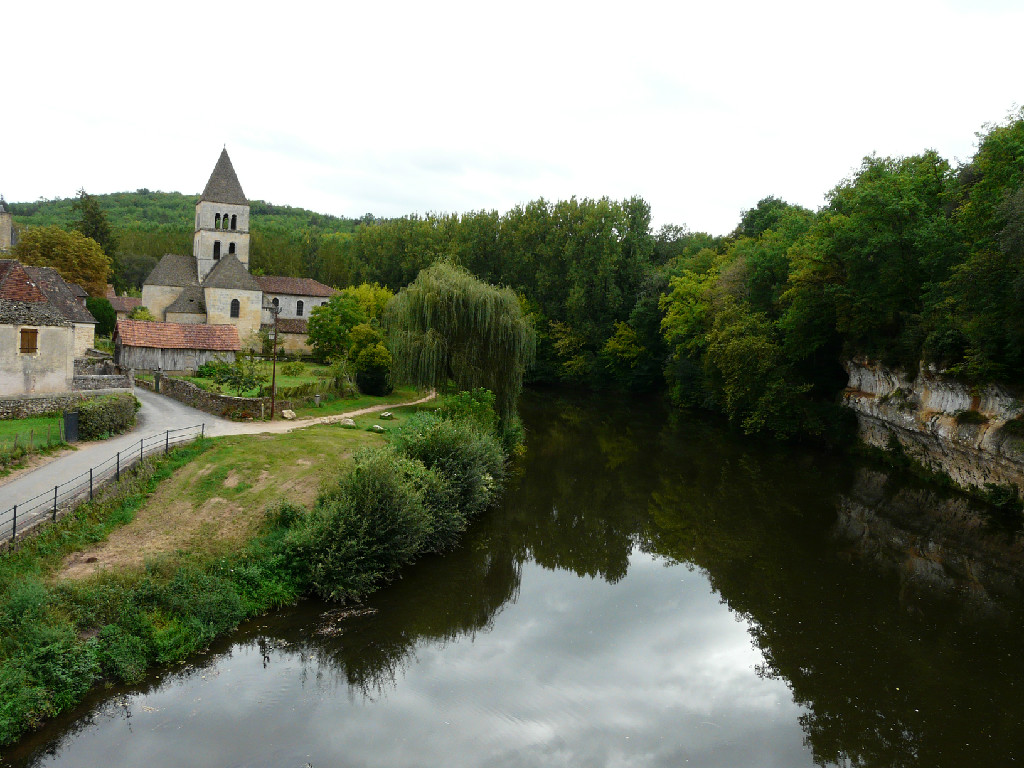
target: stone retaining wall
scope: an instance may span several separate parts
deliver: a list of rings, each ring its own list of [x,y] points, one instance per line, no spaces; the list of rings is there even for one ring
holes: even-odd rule
[[[73,379],[72,385],[75,390],[85,390],[89,391],[96,390],[123,389],[129,389],[133,387],[132,377],[128,375],[84,375],[80,376],[76,375]]]
[[[207,391],[190,382],[171,377],[163,376],[160,382],[160,392],[190,406],[218,416],[229,418],[259,418],[264,414],[269,414],[271,401],[269,397],[259,398],[236,397]],[[282,410],[292,408],[291,402],[278,399],[275,404],[275,413],[280,414]],[[139,381],[140,385],[152,390],[153,384],[147,381]]]
[[[77,405],[84,400],[116,393],[133,393],[132,388],[109,388],[101,391],[57,393],[53,394],[27,395],[12,398],[0,399],[0,419],[16,419],[76,409]]]

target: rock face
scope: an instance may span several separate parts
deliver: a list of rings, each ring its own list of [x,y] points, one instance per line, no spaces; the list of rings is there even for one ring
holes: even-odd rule
[[[982,488],[987,484],[1012,485],[1024,490],[1024,439],[1013,435],[1003,428],[1008,421],[1024,415],[1024,404],[1003,388],[992,386],[979,390],[923,367],[913,379],[901,371],[888,369],[860,358],[844,364],[850,378],[843,396],[844,404],[857,414],[861,439],[867,444],[887,449],[895,439],[907,455],[924,466],[947,475],[960,486]]]

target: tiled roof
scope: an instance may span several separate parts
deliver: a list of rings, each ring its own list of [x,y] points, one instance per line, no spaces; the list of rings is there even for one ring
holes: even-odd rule
[[[165,254],[144,282],[145,285],[164,286],[182,286],[198,284],[196,262],[193,255]]]
[[[85,324],[94,324],[98,322],[85,307],[78,301],[69,285],[53,267],[25,266],[24,270],[42,292],[49,303],[53,306],[66,318],[74,323]]]
[[[175,301],[166,308],[165,312],[170,313],[183,313],[204,314],[207,312],[205,303],[204,292],[200,286],[185,286]]]
[[[255,279],[246,269],[234,254],[227,254],[220,259],[202,282],[202,287],[244,290],[260,292],[261,288]]]
[[[46,297],[18,261],[9,259],[0,259],[0,299],[24,302],[36,302],[41,303],[47,301]]]
[[[9,325],[64,326],[70,327],[72,324],[58,309],[47,302],[27,302],[0,298],[0,324]]]
[[[73,294],[77,299],[81,299],[83,300],[89,297],[89,293],[77,283],[71,282],[67,283]]]
[[[130,313],[134,308],[142,305],[142,298],[123,296],[108,296],[108,300],[115,312],[124,313]]]
[[[196,349],[218,351],[237,351],[241,349],[237,328],[231,325],[186,324],[124,320],[118,320],[115,332],[124,346],[169,349]]]
[[[278,331],[281,333],[308,334],[308,322],[300,318],[279,318],[277,322]],[[274,325],[265,323],[261,325],[261,329],[272,330]]]
[[[330,297],[340,292],[311,278],[299,278],[280,276],[261,276],[255,278],[265,293],[286,294],[317,297]]]
[[[217,202],[238,205],[249,205],[234,170],[225,147],[221,154],[201,197],[202,201]]]

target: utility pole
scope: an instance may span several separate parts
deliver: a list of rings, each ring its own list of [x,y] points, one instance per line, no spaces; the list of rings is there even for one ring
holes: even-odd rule
[[[278,316],[281,310],[281,307],[270,307],[274,317],[272,341],[273,356],[272,359],[272,376],[270,420],[273,420],[274,416],[276,399],[276,358],[278,331]]]

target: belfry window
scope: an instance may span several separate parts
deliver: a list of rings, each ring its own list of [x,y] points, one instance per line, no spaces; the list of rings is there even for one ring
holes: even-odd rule
[[[238,318],[240,315],[240,303],[238,299],[232,299],[230,307],[230,318]]]
[[[300,300],[296,302],[296,316],[300,317],[303,316],[304,308],[304,302]]]
[[[220,229],[221,225],[221,217],[220,213],[216,213],[218,214],[215,214],[215,229]]]
[[[221,255],[221,245],[220,241],[214,241],[213,250],[213,260],[219,260]]]
[[[237,215],[231,215],[230,224],[230,229],[234,231],[237,227]]]

